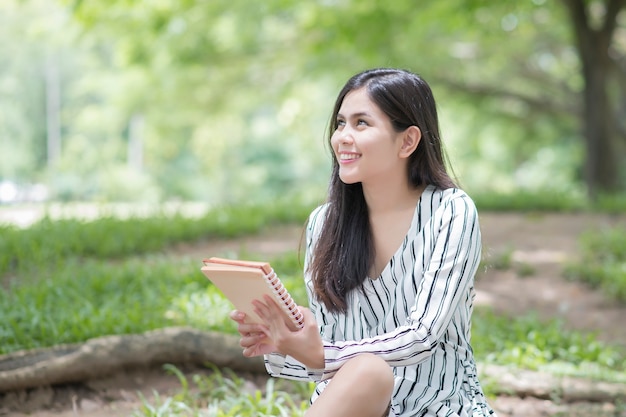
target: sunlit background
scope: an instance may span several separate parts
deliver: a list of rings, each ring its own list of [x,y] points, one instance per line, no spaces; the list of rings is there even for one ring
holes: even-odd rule
[[[227,368],[213,369],[209,380],[190,376],[174,394],[155,391],[162,385],[141,374],[153,396],[133,397],[118,384],[130,376],[111,379],[115,387],[88,383],[87,398],[76,397],[74,379],[67,392],[49,386],[51,373],[65,379],[76,367],[44,364],[43,348],[72,358],[65,347],[111,336],[142,335],[180,325],[236,338],[235,323],[227,317],[232,306],[200,273],[201,260],[212,255],[269,261],[299,304],[307,303],[303,284],[302,227],[312,209],[325,198],[330,164],[325,132],[336,95],[350,75],[371,67],[401,67],[420,73],[431,85],[437,98],[443,137],[454,172],[479,209],[483,246],[471,332],[483,388],[501,417],[573,416],[618,417],[626,414],[626,327],[618,325],[626,312],[626,0],[0,0],[0,348],[0,414],[52,409],[60,403],[72,417],[101,401],[101,411],[117,398],[138,409],[132,416],[206,416],[303,416],[312,386],[280,385],[271,378],[261,390],[249,391],[251,380],[237,377],[229,384]],[[112,373],[121,356],[104,346],[102,369]],[[180,338],[172,337],[173,357],[187,357]],[[99,358],[89,347],[85,369],[98,369]],[[137,363],[145,364],[144,350],[135,348]],[[586,385],[571,384],[569,377],[585,378]],[[35,373],[25,357],[37,360]],[[194,384],[201,394],[189,396]]]
[[[613,71],[603,87],[611,91],[612,137],[616,181],[599,180],[586,172],[586,142],[597,139],[585,137],[582,64],[570,16],[561,2],[544,0],[502,1],[419,1],[336,0],[314,1],[276,0],[138,1],[68,0],[2,0],[0,8],[0,204],[49,201],[130,202],[156,203],[186,200],[216,204],[267,200],[286,195],[323,198],[329,171],[329,156],[325,142],[327,123],[336,94],[349,76],[368,67],[391,66],[412,69],[430,82],[438,100],[443,135],[452,164],[462,186],[472,193],[536,191],[586,197],[590,189],[611,192],[624,190],[626,89],[618,87],[626,72]],[[625,59],[626,25],[622,12],[610,47],[616,68]],[[601,19],[605,12],[600,1],[590,17]]]

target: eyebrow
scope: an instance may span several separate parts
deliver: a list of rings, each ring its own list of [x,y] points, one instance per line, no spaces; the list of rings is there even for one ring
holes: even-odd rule
[[[358,112],[351,115],[350,116],[351,118],[362,117],[371,117],[373,116],[369,113],[364,111],[362,112]],[[337,114],[338,119],[340,117],[345,118],[345,116],[340,113]]]

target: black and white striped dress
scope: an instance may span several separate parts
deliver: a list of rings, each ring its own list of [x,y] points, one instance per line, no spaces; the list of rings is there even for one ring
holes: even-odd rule
[[[319,325],[325,348],[325,369],[308,369],[292,358],[276,354],[265,355],[266,370],[273,376],[319,382],[310,401],[316,399],[339,368],[348,360],[361,353],[370,352],[382,358],[394,369],[395,385],[390,416],[448,416],[473,417],[496,416],[487,404],[478,380],[475,362],[470,344],[470,330],[475,274],[481,257],[481,239],[477,212],[473,201],[460,189],[442,190],[428,185],[419,200],[408,232],[402,244],[377,279],[366,279],[363,293],[354,290],[348,301],[348,311],[344,314],[332,314],[312,296],[311,276],[305,275],[310,306]],[[324,219],[325,206],[321,206],[311,214],[307,228],[306,264],[309,259]]]

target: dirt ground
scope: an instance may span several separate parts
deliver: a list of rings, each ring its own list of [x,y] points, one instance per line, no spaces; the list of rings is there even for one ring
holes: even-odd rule
[[[486,268],[480,272],[476,282],[477,294],[476,304],[490,306],[497,312],[513,315],[524,314],[533,311],[545,318],[560,318],[567,328],[595,332],[601,340],[626,346],[626,306],[618,304],[582,284],[568,281],[561,276],[565,263],[576,258],[578,250],[578,237],[584,232],[626,223],[626,215],[620,216],[581,214],[488,214],[481,214],[481,226],[483,234],[483,254],[489,265],[509,256],[511,260],[509,269]],[[128,416],[141,406],[140,393],[150,400],[156,392],[162,397],[180,390],[178,379],[160,369],[132,370],[99,380],[75,385],[16,392],[0,397],[0,416],[67,417],[88,416],[99,417]],[[553,416],[622,417],[626,415],[613,404],[563,404],[550,400],[501,396],[492,400],[491,404],[501,417],[548,417]],[[201,258],[226,251],[244,250],[249,253],[275,255],[298,247],[301,234],[300,228],[281,227],[259,236],[200,245],[182,245],[172,250],[175,254]],[[251,378],[250,385],[262,387],[265,383],[258,378]],[[205,372],[200,369],[182,369],[190,375]]]

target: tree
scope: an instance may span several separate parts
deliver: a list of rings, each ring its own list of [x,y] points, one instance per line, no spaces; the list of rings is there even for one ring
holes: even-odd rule
[[[550,123],[562,125],[561,136],[567,137],[567,125],[579,125],[579,137],[584,143],[584,179],[590,197],[621,190],[626,184],[626,171],[622,162],[626,157],[626,29],[624,16],[625,0],[562,0],[562,5],[548,0],[490,2],[482,0],[449,0],[445,2],[421,2],[419,8],[410,2],[395,2],[393,6],[385,2],[371,1],[358,8],[356,1],[343,9],[351,13],[335,13],[336,20],[324,18],[327,44],[332,45],[333,39],[352,39],[368,53],[386,57],[388,61],[411,64],[410,50],[398,37],[398,31],[411,41],[410,47],[429,62],[432,69],[427,75],[456,94],[463,92],[473,97],[474,102],[481,101],[481,110],[526,125],[527,138],[538,139],[533,131],[549,117]],[[579,61],[568,59],[573,46],[577,52]],[[443,58],[430,50],[435,50],[441,55],[448,51],[450,56]],[[570,27],[573,32],[573,39],[563,30]],[[375,26],[375,30],[364,32],[358,29]],[[341,50],[346,55],[354,43]],[[559,8],[564,5],[565,15]]]
[[[620,164],[623,165],[624,149],[626,142],[626,37],[622,27],[621,39],[617,39],[618,17],[626,6],[626,0],[587,1],[583,0],[562,0],[570,15],[570,21],[581,62],[581,68],[584,81],[582,115],[582,130],[586,146],[586,181],[592,198],[599,193],[617,191],[620,187],[620,175],[625,175],[620,170]]]
[[[507,154],[500,153],[488,163],[500,163],[501,176],[534,171],[527,166],[545,149],[559,149],[551,153],[571,166],[586,167],[580,177],[592,196],[615,190],[625,183],[619,162],[626,154],[624,147],[626,89],[622,62],[625,54],[624,23],[619,23],[625,0],[562,0],[502,1],[472,0],[422,1],[346,0],[334,2],[301,2],[290,0],[272,0],[254,3],[236,0],[143,2],[135,0],[66,0],[72,4],[75,15],[90,32],[104,33],[123,68],[140,68],[150,76],[149,89],[133,93],[142,99],[132,113],[146,114],[146,125],[160,124],[162,152],[172,152],[173,138],[187,136],[211,138],[212,144],[204,150],[197,139],[192,153],[213,154],[214,161],[236,158],[241,165],[259,158],[242,160],[240,153],[229,154],[225,146],[243,147],[253,133],[246,126],[263,117],[267,120],[278,117],[279,109],[304,82],[328,88],[330,96],[347,76],[359,69],[374,66],[396,66],[419,70],[444,95],[446,100],[474,118],[464,129],[473,131],[463,142],[480,159],[487,160],[485,148],[506,145]],[[257,143],[263,146],[287,132],[274,130]],[[478,131],[490,129],[500,143],[481,144],[487,135]],[[229,129],[238,124],[237,135],[222,136],[214,127]],[[518,181],[522,185],[532,184],[534,179],[522,175]],[[582,148],[585,156],[577,158],[577,148]],[[281,154],[269,152],[268,159]],[[221,126],[223,120],[235,121]]]

